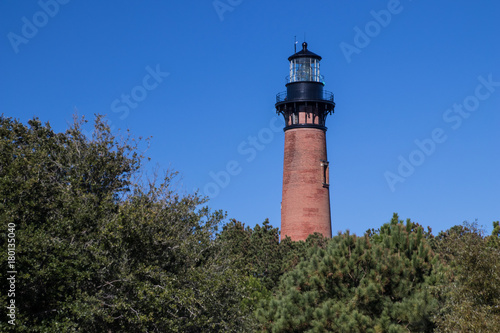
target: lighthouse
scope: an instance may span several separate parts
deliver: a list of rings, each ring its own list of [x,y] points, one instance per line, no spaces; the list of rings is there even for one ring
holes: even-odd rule
[[[327,156],[325,123],[327,115],[332,114],[335,106],[333,93],[325,90],[323,77],[320,73],[320,63],[322,57],[306,49],[308,45],[304,42],[300,51],[295,53],[289,57],[289,76],[287,76],[286,91],[276,94],[276,113],[283,115],[285,121],[284,134],[285,138],[284,151],[282,201],[281,208],[281,240],[288,236],[294,241],[304,240],[311,234],[317,232],[326,237],[332,238],[331,224],[329,166]]]

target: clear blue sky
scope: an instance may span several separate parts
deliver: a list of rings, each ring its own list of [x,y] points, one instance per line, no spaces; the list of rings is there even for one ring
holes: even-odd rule
[[[50,123],[56,131],[65,131],[76,106],[80,114],[91,118],[94,113],[106,114],[114,130],[129,128],[134,136],[153,137],[148,155],[161,170],[172,168],[181,172],[181,189],[190,193],[195,187],[211,195],[210,207],[227,211],[229,216],[252,226],[268,217],[272,225],[279,227],[284,136],[275,117],[275,94],[283,91],[295,35],[300,43],[306,38],[310,50],[324,57],[321,66],[327,89],[335,93],[336,111],[327,121],[327,142],[330,165],[332,221],[334,233],[348,229],[358,234],[387,222],[394,212],[433,229],[434,233],[460,223],[477,219],[490,232],[492,221],[500,219],[500,22],[500,4],[496,2],[403,0],[399,1],[284,1],[280,2],[240,0],[202,1],[25,1],[5,0],[0,2],[0,112],[26,121],[34,116]],[[228,178],[221,175],[228,167],[231,173]],[[220,175],[218,186],[211,175]]]

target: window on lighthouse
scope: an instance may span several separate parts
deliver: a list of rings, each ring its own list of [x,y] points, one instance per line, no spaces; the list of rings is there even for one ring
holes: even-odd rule
[[[319,60],[314,58],[302,57],[291,60],[290,65],[290,82],[304,81],[308,81],[321,82],[321,78],[319,68]]]
[[[324,160],[321,160],[321,165],[323,169],[323,187],[328,187],[330,186],[329,181],[329,162]]]

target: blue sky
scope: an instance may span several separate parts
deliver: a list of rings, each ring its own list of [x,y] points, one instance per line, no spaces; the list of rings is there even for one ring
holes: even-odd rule
[[[94,113],[106,114],[115,134],[128,128],[134,136],[153,137],[147,155],[153,159],[147,167],[180,171],[179,189],[188,192],[196,188],[211,196],[210,205],[251,226],[269,218],[272,225],[279,227],[284,136],[274,110],[275,94],[283,90],[288,69],[288,57],[293,53],[294,35],[300,43],[306,38],[310,50],[322,56],[321,68],[327,89],[335,93],[336,111],[327,121],[327,142],[330,165],[332,228],[334,233],[348,229],[358,234],[389,221],[393,212],[432,228],[434,233],[460,223],[477,219],[490,233],[492,221],[500,219],[500,73],[499,62],[500,4],[493,1],[476,2],[443,0],[438,3],[419,0],[349,2],[320,0],[275,2],[242,0],[198,1],[78,1],[58,0],[25,1],[5,0],[0,3],[0,102],[0,112],[26,121],[34,116],[49,122],[56,131],[65,131],[75,110],[91,119]]]

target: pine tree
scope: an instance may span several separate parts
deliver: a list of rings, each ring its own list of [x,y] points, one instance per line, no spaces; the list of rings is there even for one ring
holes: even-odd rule
[[[311,249],[308,257],[280,281],[279,294],[264,305],[257,313],[265,332],[323,332],[327,331],[352,332],[430,332],[433,328],[432,316],[437,309],[438,304],[431,292],[431,287],[437,284],[440,277],[440,264],[424,238],[423,229],[408,221],[405,225],[395,216],[391,222],[383,226],[377,233],[360,237],[346,233],[333,237],[324,250],[318,246]]]

